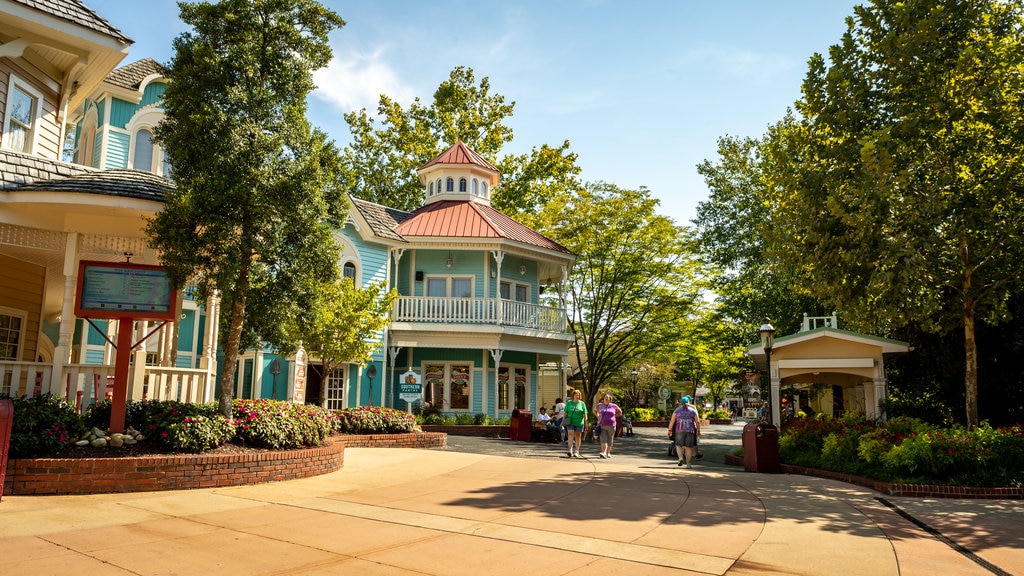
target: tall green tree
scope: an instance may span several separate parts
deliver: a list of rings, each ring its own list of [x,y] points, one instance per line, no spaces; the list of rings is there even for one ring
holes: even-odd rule
[[[850,315],[896,326],[918,323],[935,332],[964,331],[966,423],[971,427],[978,423],[978,353],[975,335],[978,320],[996,323],[1006,319],[1006,299],[1019,288],[1018,279],[1024,271],[1024,193],[1024,7],[1019,0],[876,0],[856,8],[841,42],[830,48],[828,63],[820,54],[812,57],[797,110],[805,117],[806,148],[793,162],[803,166],[803,172],[787,181],[776,222],[793,249],[784,257],[812,262],[803,282],[821,287]]]
[[[192,29],[174,39],[174,55],[165,72],[170,82],[164,97],[166,116],[155,132],[171,164],[176,190],[167,197],[165,208],[148,223],[147,231],[173,281],[179,286],[195,280],[202,297],[215,290],[223,295],[222,340],[225,356],[219,395],[220,411],[230,417],[237,355],[241,346],[283,334],[266,334],[281,323],[247,313],[251,309],[293,311],[315,298],[316,284],[336,279],[339,250],[330,230],[341,225],[346,207],[338,152],[322,132],[313,129],[305,118],[307,96],[314,87],[311,72],[328,64],[331,54],[327,34],[345,24],[339,16],[313,0],[223,0],[218,3],[179,3],[182,21]]]
[[[293,339],[301,340],[304,346],[321,361],[324,375],[329,374],[343,362],[364,363],[370,361],[373,354],[383,344],[377,334],[390,323],[390,313],[399,293],[395,290],[385,292],[385,282],[373,282],[364,287],[358,287],[345,277],[341,282],[328,282],[317,292],[320,296],[311,309],[307,322],[291,324],[295,332]]]
[[[579,188],[576,154],[570,152],[568,140],[556,147],[545,145],[533,148],[529,154],[501,154],[505,145],[513,140],[513,132],[506,122],[513,113],[515,102],[506,102],[504,96],[492,92],[489,79],[485,77],[477,83],[472,68],[455,67],[435,92],[431,103],[425,106],[418,97],[407,109],[384,94],[380,97],[376,118],[363,109],[345,115],[353,140],[343,151],[349,191],[353,196],[394,208],[411,211],[421,207],[425,193],[414,171],[449,146],[460,140],[493,163],[502,172],[503,182],[491,197],[492,206],[529,224],[529,220],[551,198],[560,193]]]
[[[780,335],[798,331],[803,313],[818,315],[830,313],[818,298],[820,292],[797,285],[796,279],[798,272],[794,265],[779,258],[778,253],[789,245],[791,239],[778,236],[777,213],[786,174],[800,166],[793,166],[793,136],[799,122],[788,114],[759,139],[726,136],[719,139],[717,160],[706,160],[698,165],[698,171],[704,178],[709,190],[708,199],[698,204],[695,223],[700,258],[711,272],[717,312],[726,322],[746,326],[747,335],[756,340],[756,330],[768,316]]]
[[[597,391],[630,371],[636,363],[652,357],[670,342],[678,324],[701,305],[702,282],[693,258],[693,245],[686,231],[667,218],[656,213],[658,203],[646,189],[630,190],[598,182],[580,193],[558,197],[540,217],[540,230],[577,254],[577,260],[567,281],[558,286],[557,295],[569,313],[569,326],[576,338],[576,360],[581,369],[585,398],[593,398]]]

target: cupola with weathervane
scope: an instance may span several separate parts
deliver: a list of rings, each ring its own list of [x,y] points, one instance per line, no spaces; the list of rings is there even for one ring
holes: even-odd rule
[[[461,141],[457,141],[454,145],[417,169],[418,178],[425,188],[425,205],[443,201],[470,201],[490,206],[490,197],[500,180],[500,171],[484,158]]]

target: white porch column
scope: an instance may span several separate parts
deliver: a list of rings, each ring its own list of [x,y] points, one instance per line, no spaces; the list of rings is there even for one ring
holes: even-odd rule
[[[497,251],[491,251],[493,257],[494,257],[496,269],[494,290],[495,300],[497,304],[495,311],[497,317],[493,319],[498,324],[502,323],[502,319],[504,318],[503,302],[500,295],[501,275],[501,266],[504,256],[504,252],[499,250]]]
[[[781,429],[781,402],[780,383],[776,366],[778,365],[774,362],[767,367],[770,381],[770,397],[772,416],[772,424]]]
[[[866,418],[871,419],[876,419],[878,410],[877,405],[877,399],[875,395],[875,388],[872,382],[864,382],[861,386],[865,403],[864,408]]]
[[[74,307],[77,285],[78,261],[78,234],[73,232],[67,234],[66,239],[63,269],[64,281],[64,290],[60,320],[58,341],[53,354],[53,368],[48,386],[49,392],[62,396],[66,394],[64,379],[64,367],[70,362],[71,348],[71,336],[75,322]],[[74,403],[74,397],[69,400]]]
[[[495,392],[493,398],[494,418],[498,419],[498,409],[499,403],[498,399],[499,393],[499,372],[500,362],[503,352],[501,349],[491,349],[490,353],[494,361],[494,390]]]
[[[390,375],[388,378],[388,371],[385,369],[385,378],[381,380],[384,382],[385,404],[386,406],[388,400],[392,400],[390,407],[394,408],[393,403],[394,393],[393,395],[394,386],[394,382],[390,381],[394,378],[397,373],[395,367],[398,355],[402,349],[401,347],[393,346],[388,349],[389,357]],[[389,394],[389,390],[392,392]]]
[[[876,401],[874,406],[878,407],[879,403],[887,399],[887,382],[884,365],[884,360],[875,359],[875,375],[873,381]],[[877,412],[880,419],[885,420],[887,416],[883,409],[878,408]]]
[[[203,337],[202,350],[199,367],[206,371],[206,387],[202,396],[205,402],[209,402],[218,397],[217,391],[218,387],[215,355],[219,329],[220,299],[218,291],[214,291],[207,299],[205,306],[206,310],[206,322]]]
[[[146,366],[146,342],[142,340],[148,334],[149,326],[149,321],[135,321],[134,326],[134,334],[132,338],[132,343],[139,342],[133,353],[133,363],[129,372],[128,385],[128,399],[139,400],[145,398],[156,399],[155,382],[148,382],[149,389],[147,391],[145,378]],[[118,350],[118,353],[126,352],[130,353],[133,351],[124,351]]]

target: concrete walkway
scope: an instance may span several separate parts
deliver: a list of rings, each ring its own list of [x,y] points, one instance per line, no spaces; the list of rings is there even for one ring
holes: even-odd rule
[[[1024,574],[1024,503],[1015,501],[884,499],[876,492],[834,481],[801,476],[755,474],[722,464],[721,455],[740,444],[741,425],[705,427],[704,457],[692,471],[678,467],[667,455],[666,431],[638,428],[636,437],[618,439],[613,459],[598,459],[596,444],[585,445],[586,459],[569,459],[560,445],[449,436],[448,450],[348,448],[342,471],[311,479],[222,489],[90,496],[7,496],[0,503],[0,573],[5,575],[88,574],[413,574],[462,575],[707,574],[736,576],[760,574],[907,576]]]

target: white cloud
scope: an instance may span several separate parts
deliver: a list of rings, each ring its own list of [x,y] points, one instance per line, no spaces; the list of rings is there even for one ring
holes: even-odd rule
[[[354,52],[340,53],[335,49],[335,56],[326,68],[314,72],[314,82],[318,85],[312,96],[346,112],[366,108],[371,114],[375,114],[381,93],[386,94],[393,100],[406,104],[414,99],[414,91],[410,86],[406,85],[382,56],[384,50],[378,50],[369,54]]]

